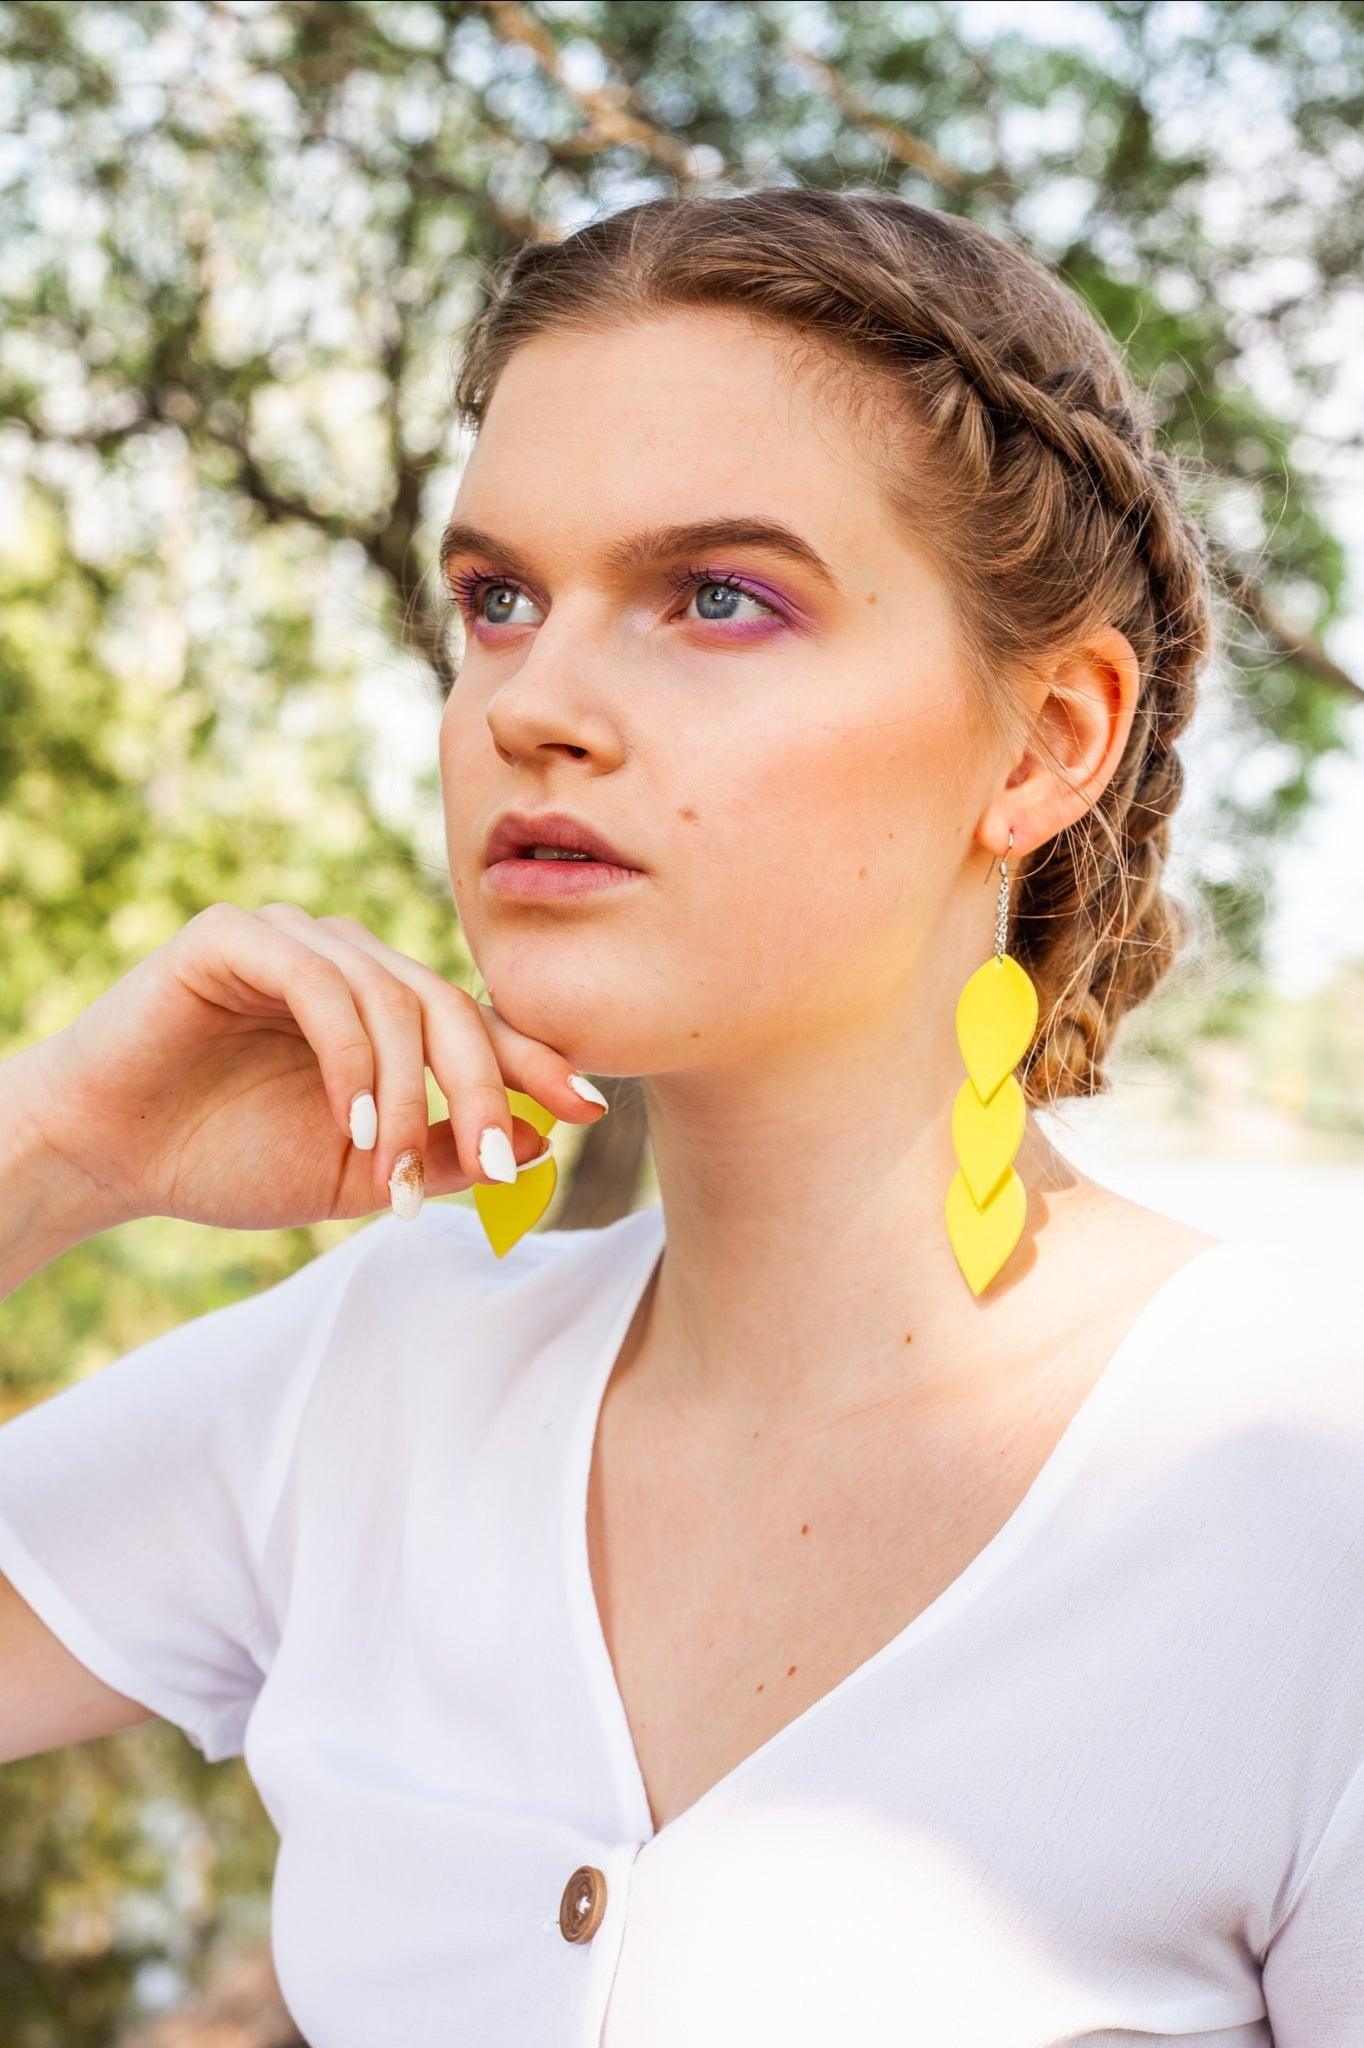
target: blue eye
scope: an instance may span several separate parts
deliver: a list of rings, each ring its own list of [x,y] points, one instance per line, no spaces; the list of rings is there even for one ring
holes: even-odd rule
[[[718,574],[697,568],[690,568],[667,579],[674,590],[681,592],[691,589],[695,594],[723,592],[720,603],[728,607],[715,614],[702,614],[720,622],[733,620],[734,614],[733,599],[743,598],[759,606],[770,616],[779,616],[775,608],[737,577],[729,574]]]
[[[509,615],[517,597],[527,595],[516,583],[505,577],[495,577],[472,569],[449,576],[449,587],[464,615],[490,626],[512,622]],[[676,592],[710,593],[708,602],[715,602],[714,592],[724,593],[719,599],[722,610],[701,616],[713,622],[725,622],[734,619],[736,599],[745,599],[758,606],[770,617],[782,617],[776,607],[737,577],[693,567],[665,579]],[[480,611],[487,592],[503,592],[508,600],[501,605],[502,618],[490,617]]]
[[[524,596],[518,586],[502,578],[495,578],[472,570],[459,573],[450,579],[450,587],[462,611],[468,616],[474,615],[482,601],[483,593],[492,590]],[[482,622],[491,625],[508,622],[504,619],[484,617]]]

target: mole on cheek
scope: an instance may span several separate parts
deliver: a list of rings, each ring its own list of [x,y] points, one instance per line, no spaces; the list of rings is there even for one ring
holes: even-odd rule
[[[685,821],[692,822],[696,821],[697,813],[691,806],[684,806],[679,809],[678,816]]]

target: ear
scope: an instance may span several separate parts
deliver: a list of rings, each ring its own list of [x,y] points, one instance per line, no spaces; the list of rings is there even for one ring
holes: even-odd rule
[[[980,820],[976,837],[1002,855],[1013,830],[1015,858],[1046,842],[1092,809],[1121,761],[1134,720],[1140,685],[1139,663],[1129,640],[1115,627],[1098,628],[1043,676],[1040,699],[1024,747]]]

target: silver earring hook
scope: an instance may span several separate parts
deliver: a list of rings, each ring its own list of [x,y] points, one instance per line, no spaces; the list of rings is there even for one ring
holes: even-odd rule
[[[1013,830],[1009,827],[1008,842],[1005,853],[996,864],[1003,873],[1006,869],[1007,861],[1012,849],[1014,838]],[[991,872],[987,870],[986,880]]]

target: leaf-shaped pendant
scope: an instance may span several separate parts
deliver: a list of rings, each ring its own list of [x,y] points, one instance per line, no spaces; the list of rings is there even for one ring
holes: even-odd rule
[[[955,1098],[952,1115],[952,1141],[961,1169],[977,1207],[984,1207],[1011,1164],[1026,1131],[1026,1103],[1023,1091],[1014,1074],[1009,1074],[987,1102],[982,1102],[970,1077],[964,1079]]]
[[[993,955],[969,977],[958,999],[956,1022],[958,1042],[968,1073],[952,1105],[952,1139],[959,1167],[949,1186],[944,1208],[947,1231],[957,1262],[974,1294],[979,1295],[999,1271],[1021,1236],[1027,1213],[1027,1192],[1012,1163],[1026,1128],[1026,1098],[1012,1071],[1030,1047],[1038,1016],[1037,992],[1027,972],[1009,954]]]
[[[521,1166],[516,1182],[503,1185],[473,1184],[474,1202],[490,1244],[500,1258],[544,1215],[558,1182],[556,1163],[552,1155],[536,1163]]]
[[[1029,975],[1008,953],[992,956],[968,978],[957,1001],[956,1020],[957,1041],[968,1073],[981,1101],[988,1101],[1008,1073],[1017,1065],[1030,1045],[1038,1017],[1038,996]]]
[[[520,1167],[515,1183],[497,1184],[473,1183],[474,1202],[490,1245],[500,1258],[543,1216],[557,1186],[557,1165],[551,1151],[539,1158]],[[558,1119],[548,1109],[520,1090],[506,1090],[512,1115],[533,1125],[546,1139]]]
[[[1019,1239],[1026,1218],[1027,1194],[1020,1176],[1012,1169],[986,1206],[978,1208],[962,1173],[957,1171],[949,1186],[945,1209],[948,1236],[960,1268],[974,1295],[979,1296],[999,1271]]]

